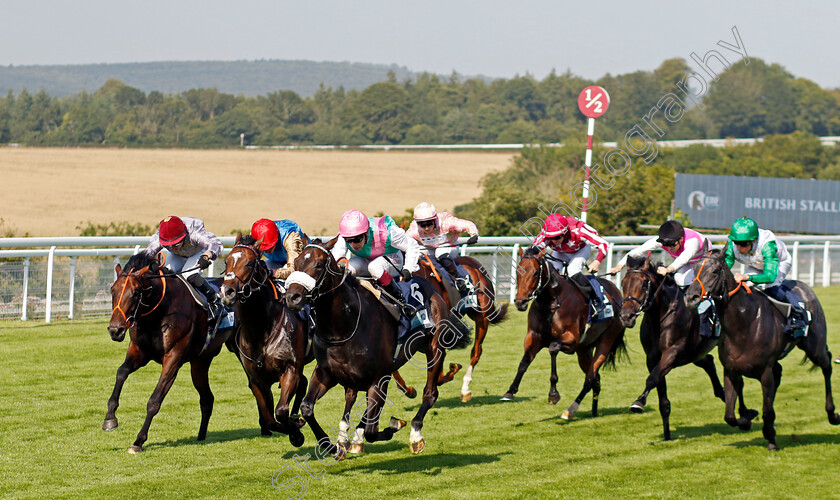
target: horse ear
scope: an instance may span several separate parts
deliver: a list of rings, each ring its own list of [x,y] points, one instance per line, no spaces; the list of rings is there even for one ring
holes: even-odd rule
[[[648,252],[644,263],[643,269],[647,269],[650,267],[651,259],[651,252]]]
[[[263,236],[254,243],[254,248],[259,249],[260,249],[265,236]]]
[[[119,263],[117,263],[115,267],[115,272],[117,275],[121,274],[122,269]]]
[[[330,250],[332,250],[336,243],[339,237],[338,234],[337,236],[327,242],[323,245],[325,249]]]
[[[518,254],[521,258],[524,254],[524,252],[521,246],[520,248],[519,246],[518,250]]]
[[[542,259],[545,255],[548,249],[548,247],[545,247],[541,248],[538,256]]]
[[[240,241],[242,238],[242,234],[241,232],[237,232],[237,235],[235,241],[234,246],[238,245]]]

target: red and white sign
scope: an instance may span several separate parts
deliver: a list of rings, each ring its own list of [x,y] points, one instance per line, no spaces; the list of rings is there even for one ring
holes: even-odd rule
[[[607,110],[610,101],[609,96],[606,90],[599,86],[588,86],[580,94],[578,100],[578,105],[581,112],[589,118],[596,118],[602,116]]]

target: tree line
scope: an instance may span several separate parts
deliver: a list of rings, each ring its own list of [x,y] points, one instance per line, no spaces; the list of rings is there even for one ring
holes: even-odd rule
[[[585,119],[577,109],[577,96],[584,87],[595,84],[606,88],[612,97],[609,111],[598,120],[597,140],[617,141],[640,120],[661,97],[672,92],[690,68],[684,59],[668,59],[653,71],[641,71],[615,76],[608,74],[594,81],[570,74],[553,72],[541,80],[528,75],[490,81],[478,78],[462,79],[454,72],[448,79],[426,73],[399,82],[392,72],[388,79],[359,91],[323,86],[312,96],[303,98],[293,91],[281,90],[257,97],[236,96],[213,89],[194,89],[180,93],[144,92],[113,79],[93,93],[84,92],[68,97],[53,97],[42,90],[35,93],[25,90],[0,98],[0,143],[19,143],[31,146],[99,146],[219,148],[239,146],[242,133],[247,144],[271,145],[452,144],[485,143],[553,143],[579,140],[585,130]],[[800,131],[818,135],[840,135],[840,89],[826,90],[809,80],[794,77],[782,67],[753,57],[749,65],[733,64],[710,84],[700,106],[695,106],[667,130],[667,139],[694,139],[736,137],[756,137]]]

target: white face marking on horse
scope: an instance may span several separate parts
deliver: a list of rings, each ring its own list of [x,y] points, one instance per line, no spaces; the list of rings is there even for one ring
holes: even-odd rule
[[[236,267],[238,261],[241,255],[240,251],[232,254],[231,255],[233,259],[233,266]]]

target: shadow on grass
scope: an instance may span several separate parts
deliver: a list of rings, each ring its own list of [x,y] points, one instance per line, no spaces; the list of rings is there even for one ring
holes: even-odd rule
[[[556,422],[559,424],[564,424],[580,420],[585,420],[598,419],[611,416],[630,414],[626,407],[608,407],[610,408],[599,407],[598,413],[598,417],[593,417],[591,411],[591,407],[587,407],[583,406],[576,411],[574,417],[571,421],[566,421],[561,418],[562,413],[568,408],[568,404],[564,405],[562,401],[556,405],[557,409],[556,415],[536,421],[539,422]]]
[[[840,444],[840,434],[793,434],[789,435],[781,434],[777,434],[776,439],[777,444],[780,449],[791,447],[808,446],[822,444]],[[767,448],[767,440],[762,436],[760,427],[758,427],[758,437],[747,441],[740,441],[727,444],[729,446],[739,448],[749,448],[754,447]]]
[[[186,436],[179,439],[160,442],[148,442],[143,445],[145,450],[160,448],[176,447],[188,445],[200,445],[250,439],[257,437],[263,437],[267,439],[278,439],[290,446],[287,435],[275,432],[270,436],[262,436],[258,427],[253,428],[225,430],[223,431],[208,431],[207,436],[205,441],[197,441],[196,435]]]
[[[406,472],[419,472],[431,476],[439,475],[444,469],[449,470],[465,466],[487,464],[499,461],[501,456],[508,453],[486,454],[466,454],[443,453],[439,454],[432,454],[410,455],[400,458],[378,461],[352,468],[352,473],[376,472],[382,474],[400,474]],[[406,443],[388,443],[394,445],[393,449],[404,448],[407,454],[408,450]],[[379,447],[371,447],[369,452],[374,453]],[[378,451],[387,451],[382,448]]]
[[[484,396],[475,396],[469,401],[465,403],[462,403],[459,396],[448,398],[439,398],[438,400],[432,408],[457,408],[475,406],[479,406],[505,404],[509,404],[534,400],[536,398],[532,396],[517,396],[514,401],[501,401],[501,395],[486,395]]]

